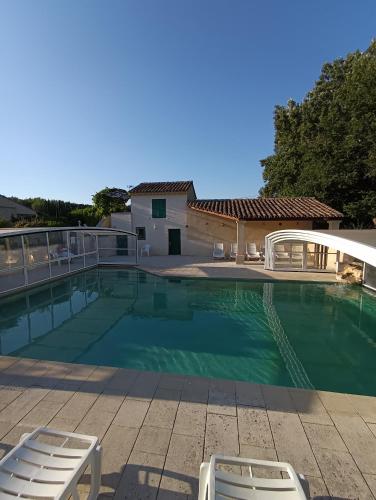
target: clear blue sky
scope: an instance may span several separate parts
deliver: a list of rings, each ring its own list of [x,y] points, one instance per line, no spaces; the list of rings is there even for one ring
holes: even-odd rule
[[[0,0],[0,193],[7,195],[48,197],[89,203],[92,194],[106,186],[126,187],[142,181],[194,179],[198,197],[255,197],[262,183],[262,171],[259,161],[273,152],[273,109],[276,104],[285,104],[289,98],[301,100],[319,75],[322,64],[356,49],[364,50],[376,34],[376,0],[273,0],[8,0]]]

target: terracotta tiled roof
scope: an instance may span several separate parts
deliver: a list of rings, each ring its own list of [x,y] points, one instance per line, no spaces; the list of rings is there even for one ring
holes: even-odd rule
[[[188,206],[193,209],[237,220],[324,220],[338,220],[343,218],[344,215],[312,197],[300,197],[298,198],[268,198],[246,199],[224,199],[202,200],[196,200],[188,202]]]
[[[173,182],[145,182],[141,183],[133,188],[129,191],[131,194],[152,193],[168,193],[187,192],[193,185],[193,181],[175,181]]]

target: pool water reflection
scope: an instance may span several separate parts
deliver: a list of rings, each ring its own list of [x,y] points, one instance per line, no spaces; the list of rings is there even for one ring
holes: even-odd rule
[[[0,354],[69,362],[95,364],[251,381],[272,384],[376,395],[375,355],[376,351],[376,297],[359,287],[334,284],[287,282],[263,282],[193,279],[170,279],[157,277],[137,270],[92,269],[0,300]]]

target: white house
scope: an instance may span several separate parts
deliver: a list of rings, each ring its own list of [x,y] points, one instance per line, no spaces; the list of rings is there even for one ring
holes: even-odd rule
[[[212,254],[214,242],[224,242],[226,255],[229,253],[231,244],[237,242],[240,259],[244,257],[246,242],[255,242],[258,248],[264,246],[265,236],[274,231],[284,229],[311,229],[319,224],[333,229],[338,228],[343,215],[337,211],[313,198],[272,198],[203,200],[197,199],[193,181],[178,181],[174,182],[144,182],[131,189],[131,212],[114,213],[111,217],[111,227],[137,232],[140,246],[150,244],[151,255],[187,255],[208,256]]]

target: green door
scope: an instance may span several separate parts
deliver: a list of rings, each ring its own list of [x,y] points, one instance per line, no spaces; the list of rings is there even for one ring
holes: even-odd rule
[[[170,229],[168,230],[169,240],[169,255],[180,255],[181,253],[181,238],[180,229]]]
[[[126,235],[118,235],[117,237],[116,235],[117,255],[128,255],[128,236]]]

